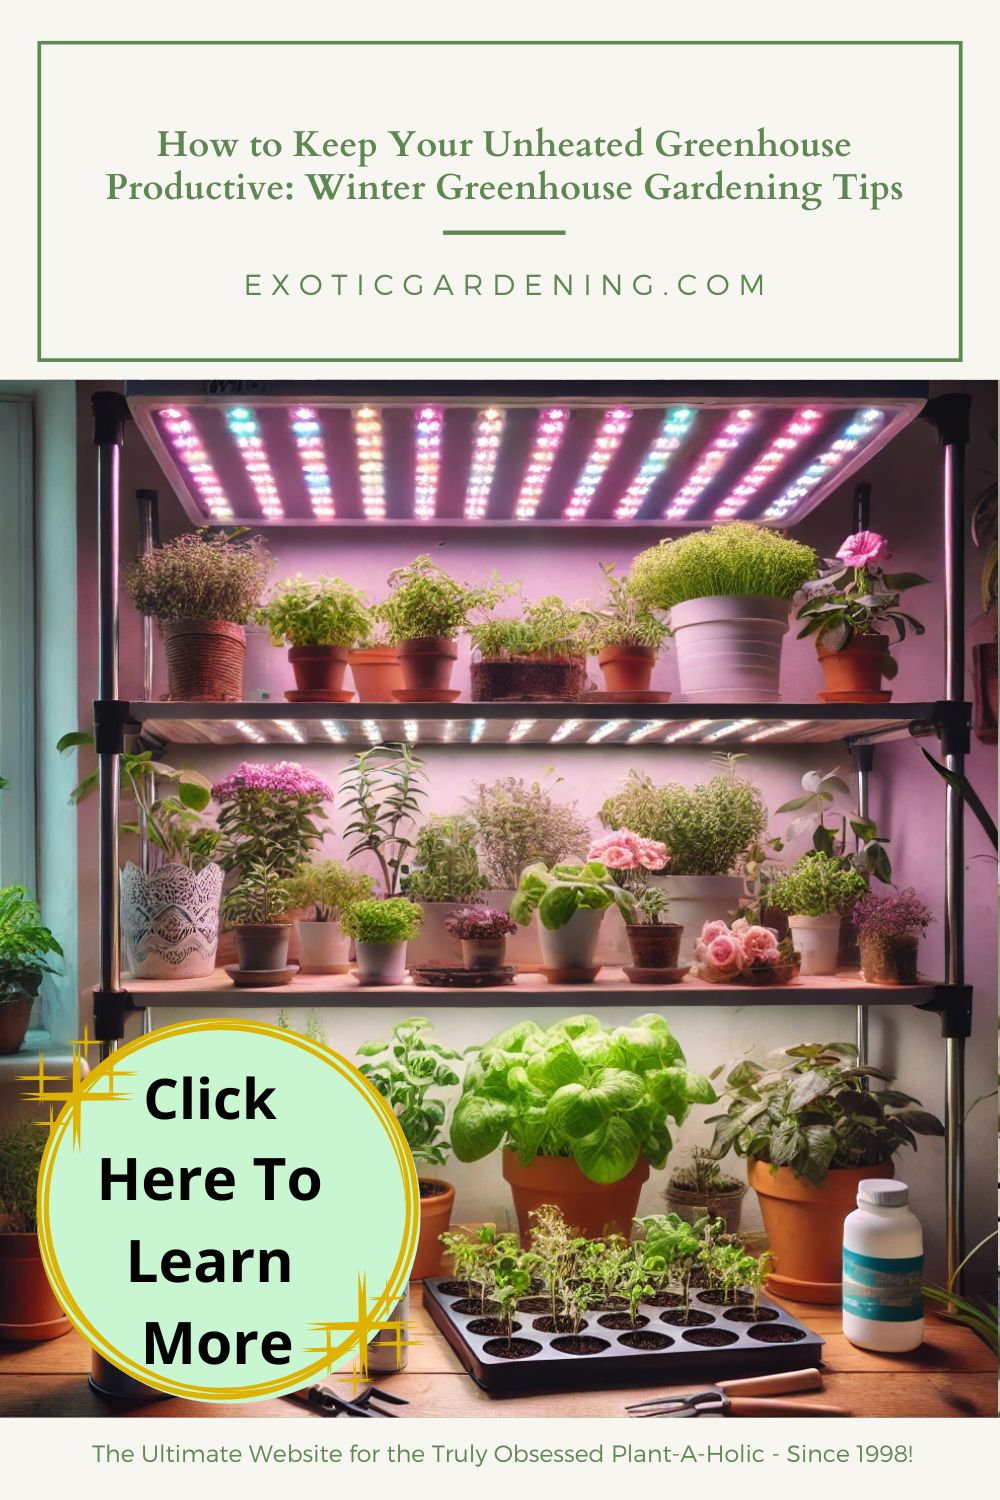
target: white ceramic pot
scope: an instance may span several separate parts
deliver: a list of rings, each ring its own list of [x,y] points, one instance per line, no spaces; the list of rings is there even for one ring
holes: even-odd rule
[[[297,920],[295,924],[301,974],[334,974],[348,972],[350,967],[349,958],[351,939],[343,933],[338,921]]]
[[[197,873],[180,864],[167,864],[147,876],[131,861],[125,865],[120,876],[123,955],[129,973],[134,978],[179,979],[206,977],[214,971],[219,932],[219,911],[224,872],[218,864],[210,864]]]
[[[423,921],[420,929],[414,938],[410,940],[408,962],[412,965],[437,964],[449,964],[460,965],[462,961],[460,940],[446,930],[446,919],[469,906],[473,902],[439,902],[419,901],[423,915]]]
[[[408,1360],[408,1346],[409,1329],[405,1327],[399,1330],[387,1328],[380,1331],[368,1346],[367,1358],[369,1372],[384,1374],[405,1368]],[[392,1310],[387,1321],[408,1325],[410,1315],[410,1294],[409,1285],[404,1295]]]
[[[358,940],[356,944],[358,977],[362,983],[377,985],[401,985],[406,977],[407,957],[407,942],[363,942]]]
[[[804,976],[813,975],[831,975],[836,974],[841,924],[841,916],[835,913],[821,916],[790,915],[788,919],[794,947],[801,955],[800,975]]]
[[[533,921],[526,926],[519,926],[517,932],[507,937],[505,962],[524,972],[537,972],[543,964],[537,922]],[[493,909],[508,913],[515,894],[513,889],[500,888],[489,891],[484,898],[486,905]]]
[[[682,925],[683,929],[679,958],[680,964],[689,964],[694,961],[696,945],[706,922],[718,919],[730,920],[737,911],[743,891],[743,879],[738,876],[653,876],[649,877],[651,885],[664,891],[670,904],[663,920]]]
[[[677,659],[681,696],[684,700],[727,703],[780,702],[780,668],[782,641],[788,629],[789,601],[763,596],[717,596],[686,601],[671,608],[670,622]]]
[[[550,931],[542,925],[539,916],[535,915],[541,949],[543,966],[552,969],[579,969],[593,966],[604,912],[580,908],[562,927]]]
[[[595,961],[605,966],[617,967],[621,968],[632,963],[631,950],[629,946],[624,920],[617,906],[612,905],[605,913],[597,944]]]

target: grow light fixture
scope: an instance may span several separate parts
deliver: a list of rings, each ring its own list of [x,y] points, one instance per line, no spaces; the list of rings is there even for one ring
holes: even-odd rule
[[[486,728],[486,720],[481,718],[470,721],[469,739],[471,743],[477,743],[482,737]]]
[[[381,414],[375,408],[364,406],[353,411],[353,423],[358,459],[358,472],[363,512],[367,520],[382,521],[386,514],[386,505]]]
[[[305,743],[305,736],[299,728],[292,720],[284,719],[275,719],[275,726],[295,741],[299,743]]]
[[[614,408],[605,414],[581,472],[563,514],[566,519],[576,521],[585,517],[606,470],[619,446],[632,416],[631,410],[624,408]]]
[[[729,520],[745,508],[763,486],[769,482],[777,471],[806,438],[815,433],[822,414],[810,406],[797,412],[734,487],[712,512],[715,520]]]
[[[375,745],[381,743],[382,736],[379,725],[374,721],[367,719],[362,721],[362,732],[368,740],[370,744]]]
[[[868,408],[857,412],[826,451],[820,454],[763,512],[763,520],[783,520],[818,486],[824,483],[832,473],[874,435],[885,423],[885,412],[877,408]]]
[[[711,724],[712,720],[704,719],[689,722],[668,734],[665,738],[664,743],[671,744],[695,734],[699,733]]]
[[[414,512],[418,520],[424,521],[434,519],[440,472],[440,457],[443,417],[441,409],[435,406],[424,406],[417,411],[415,425],[416,456],[415,475]]]
[[[259,425],[253,411],[245,407],[232,407],[227,414],[227,425],[232,436],[264,517],[269,521],[280,520],[284,514],[282,503],[260,432]]]
[[[516,743],[525,737],[533,727],[536,721],[533,719],[522,719],[514,722],[510,727],[507,738],[509,743]]]
[[[587,744],[597,744],[604,740],[624,726],[630,721],[624,719],[608,720],[599,726],[587,739]]]
[[[801,726],[805,721],[783,721],[779,723],[765,726],[746,737],[747,743],[753,743],[773,736],[780,733],[789,732]]]
[[[641,725],[627,735],[626,742],[630,744],[639,742],[646,738],[651,734],[662,727],[661,723],[651,721]]]
[[[479,413],[476,423],[475,438],[467,484],[464,506],[464,515],[467,520],[480,520],[486,515],[498,457],[505,416],[503,411],[491,407]]]
[[[335,513],[334,498],[323,446],[322,429],[315,410],[309,407],[297,407],[292,410],[290,424],[313,514],[317,520],[333,520]]]
[[[257,726],[247,721],[241,720],[231,721],[235,729],[245,737],[255,743],[266,743],[266,736],[259,730]]]
[[[221,522],[233,518],[233,512],[226,494],[193,423],[185,411],[175,407],[167,407],[158,413],[176,458],[186,469],[203,507],[212,521]]]
[[[740,408],[730,418],[699,460],[695,468],[663,513],[666,520],[680,520],[699,501],[704,491],[711,485],[734,451],[754,428],[756,420],[755,413],[747,408]]]
[[[345,737],[342,726],[334,721],[325,719],[320,721],[323,730],[331,741],[337,743],[343,743]]]
[[[561,722],[552,733],[550,737],[550,743],[558,743],[564,741],[578,729],[582,721],[578,719],[569,719]]]
[[[416,743],[419,735],[419,726],[417,721],[407,719],[404,721],[403,728],[405,737],[409,743]]]
[[[566,429],[569,413],[560,407],[542,409],[536,426],[532,449],[515,504],[515,514],[518,521],[531,520],[536,513]]]
[[[643,459],[631,482],[619,501],[614,514],[617,520],[630,520],[639,512],[651,488],[670,462],[671,456],[681,445],[690,430],[695,414],[694,409],[683,407],[669,410],[652,445]]]
[[[446,720],[442,728],[442,733],[441,737],[443,742],[448,743],[452,741],[454,733],[454,720]]]
[[[711,733],[704,735],[702,743],[708,743],[738,734],[744,730],[753,726],[757,721],[752,718],[732,721],[719,727]]]

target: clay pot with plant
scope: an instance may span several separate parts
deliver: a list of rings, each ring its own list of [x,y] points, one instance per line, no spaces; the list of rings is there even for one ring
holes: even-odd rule
[[[409,961],[412,965],[433,964],[459,964],[461,960],[460,942],[448,925],[449,919],[464,907],[480,899],[486,886],[486,878],[479,865],[475,842],[476,826],[471,818],[462,814],[433,816],[417,833],[412,850],[412,863],[402,882],[404,894],[421,904],[424,919],[421,928],[410,949]]]
[[[346,702],[354,695],[343,687],[350,650],[366,638],[372,627],[372,615],[363,592],[338,578],[321,576],[315,581],[306,581],[300,574],[281,583],[268,603],[256,611],[255,620],[268,628],[271,645],[278,647],[287,644],[289,661],[293,669],[297,694],[315,701]]]
[[[224,922],[234,930],[240,971],[244,973],[281,971],[286,969],[291,928],[285,882],[273,864],[258,861],[249,865],[243,872],[239,882],[223,897],[222,910]]]
[[[381,618],[381,606],[375,606],[372,611],[372,626],[364,640],[349,652],[349,662],[359,701],[392,704],[395,700],[395,692],[406,689],[397,646],[389,643],[386,624]]]
[[[567,606],[557,595],[548,595],[534,604],[522,599],[520,617],[494,618],[470,626],[469,632],[474,654],[471,670],[472,701],[578,701],[586,685],[586,641],[591,615],[581,606]]]
[[[40,910],[23,886],[14,885],[0,889],[0,1055],[16,1054],[24,1043],[34,1003],[44,975],[57,972],[49,959],[63,957],[61,946],[48,928],[42,923]]]
[[[838,1303],[841,1296],[842,1221],[855,1205],[858,1183],[865,1178],[893,1176],[893,1155],[904,1146],[916,1147],[916,1135],[943,1136],[943,1125],[911,1096],[889,1086],[878,1090],[873,1083],[893,1084],[893,1078],[878,1067],[860,1063],[853,1043],[836,1042],[791,1046],[765,1066],[745,1057],[717,1068],[711,1076],[723,1079],[727,1111],[710,1119],[716,1131],[709,1151],[717,1161],[731,1149],[748,1161],[748,1184],[757,1192],[774,1264],[768,1286],[780,1295],[807,1302]]]
[[[284,883],[284,894],[289,910],[312,910],[312,919],[298,917],[295,922],[301,974],[333,974],[349,972],[350,937],[342,930],[341,917],[347,906],[372,894],[374,882],[370,876],[353,871],[338,860],[330,859],[302,865],[297,872]]]
[[[661,541],[635,558],[630,575],[630,589],[638,604],[667,619],[673,639],[682,696],[689,702],[734,703],[780,702],[780,671],[782,642],[787,631],[791,601],[805,583],[816,575],[816,555],[812,548],[784,536],[781,532],[748,522],[732,521],[670,541]]]
[[[274,565],[260,541],[248,538],[239,530],[228,531],[203,528],[139,555],[125,574],[125,588],[136,610],[159,621],[168,668],[168,699],[184,701],[239,701],[243,696],[243,668],[246,645],[245,625],[252,620]]]
[[[431,1038],[432,1023],[423,1017],[412,1017],[395,1025],[390,1041],[368,1041],[358,1048],[358,1055],[366,1059],[358,1067],[389,1104],[400,1125],[417,1168],[420,1199],[420,1230],[411,1279],[420,1280],[441,1274],[443,1250],[439,1237],[448,1231],[455,1194],[454,1186],[442,1179],[419,1173],[420,1166],[441,1167],[447,1163],[451,1148],[445,1127],[446,1106],[436,1092],[459,1085],[459,1076],[451,1065],[463,1055]]]
[[[468,906],[460,909],[446,919],[445,925],[449,933],[461,943],[462,964],[468,969],[494,971],[505,965],[507,940],[518,931],[517,925],[506,912],[495,910],[487,906]]]
[[[625,967],[626,975],[632,983],[667,983],[680,977],[678,961],[682,934],[681,925],[664,921],[668,903],[664,891],[650,884],[650,873],[664,871],[671,858],[664,844],[640,837],[628,829],[617,829],[592,842],[587,858],[605,864],[615,883],[633,897],[633,909],[624,926],[633,962]]]
[[[457,653],[457,637],[467,626],[474,611],[493,608],[505,596],[516,591],[517,585],[503,585],[494,574],[493,581],[476,585],[460,583],[431,561],[429,555],[421,555],[409,564],[390,573],[388,581],[393,593],[377,608],[378,619],[385,627],[390,641],[397,645],[405,686],[401,700],[449,702],[458,694],[450,686]]]
[[[647,695],[659,651],[669,634],[669,629],[650,608],[635,597],[628,577],[616,577],[614,564],[601,563],[606,589],[606,601],[592,613],[588,638],[589,652],[597,655],[608,693]],[[658,696],[666,702],[671,695],[664,693]]]
[[[747,1183],[724,1173],[711,1153],[703,1148],[694,1148],[689,1165],[676,1168],[671,1174],[663,1195],[668,1210],[692,1226],[707,1215],[713,1221],[721,1219],[726,1233],[734,1235],[739,1232],[742,1204],[747,1191]]]
[[[368,898],[348,905],[342,916],[342,926],[345,933],[356,941],[356,979],[363,985],[384,986],[402,984],[405,978],[407,963],[407,944],[418,934],[423,917],[421,907],[403,897],[389,897],[382,899]]]
[[[477,1048],[468,1065],[451,1126],[452,1149],[458,1160],[473,1163],[501,1149],[504,1178],[511,1184],[522,1243],[527,1243],[532,1214],[551,1204],[583,1235],[630,1234],[640,1191],[652,1167],[662,1170],[672,1145],[667,1120],[683,1123],[693,1102],[711,1104],[717,1096],[710,1082],[687,1067],[682,1050],[663,1017],[647,1013],[625,1025],[607,1029],[593,1016],[576,1016],[544,1029],[531,1019],[522,1020]]]
[[[860,897],[851,910],[851,921],[858,935],[864,976],[867,983],[891,985],[918,983],[918,956],[919,942],[933,918],[929,909],[910,888],[901,892],[883,895],[868,892]]]
[[[787,914],[794,947],[800,956],[800,972],[804,975],[833,975],[837,969],[842,918],[868,889],[866,878],[848,861],[817,850],[801,856],[789,872],[777,876],[768,887],[767,899],[773,907]]]
[[[549,983],[586,983],[594,981],[600,966],[594,962],[601,925],[605,912],[616,906],[628,923],[635,915],[635,901],[630,893],[614,881],[609,870],[596,859],[582,864],[559,864],[549,869],[539,863],[524,870],[509,914],[518,925],[526,925],[537,911],[543,971]]]
[[[889,647],[902,642],[908,630],[914,635],[923,635],[923,625],[900,608],[900,593],[928,581],[916,573],[886,574],[880,565],[888,556],[888,541],[878,533],[863,530],[847,538],[834,558],[821,563],[819,578],[805,581],[797,619],[804,622],[798,638],[815,637],[817,653],[824,674],[825,689],[816,696],[828,702],[885,702],[892,698],[892,692],[883,688],[883,679],[894,679],[898,669]]]
[[[47,1131],[44,1125],[24,1123],[0,1136],[0,1340],[28,1343],[54,1339],[68,1333],[71,1327],[46,1278],[37,1232],[36,1207],[37,1183]]]

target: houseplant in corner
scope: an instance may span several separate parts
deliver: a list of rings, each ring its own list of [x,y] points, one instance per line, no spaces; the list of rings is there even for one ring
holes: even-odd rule
[[[850,917],[859,939],[865,982],[881,984],[916,984],[918,980],[917,958],[920,939],[933,919],[931,912],[911,889],[897,893],[878,895],[867,891],[853,906]]]
[[[47,1135],[46,1124],[22,1123],[0,1136],[0,1341],[33,1342],[53,1339],[69,1332],[71,1327],[46,1278],[37,1233],[36,1206],[38,1176]]]
[[[638,602],[628,577],[616,577],[614,564],[601,563],[606,589],[606,601],[594,611],[589,632],[589,651],[597,655],[608,693],[644,697],[649,694],[651,677],[660,647],[669,634],[668,628],[649,607]],[[654,695],[662,701],[668,701],[670,694]]]
[[[713,1103],[716,1095],[708,1080],[687,1068],[681,1048],[661,1015],[645,1014],[622,1026],[606,1029],[595,1016],[575,1016],[544,1029],[532,1020],[522,1020],[482,1045],[469,1062],[451,1128],[452,1150],[459,1161],[475,1162],[503,1147],[503,1174],[511,1186],[523,1244],[527,1242],[531,1214],[545,1204],[558,1206],[568,1224],[584,1235],[630,1234],[642,1185],[652,1167],[662,1169],[673,1144],[667,1120],[683,1123],[692,1102]]]
[[[459,694],[449,686],[457,654],[457,638],[475,610],[493,608],[505,594],[515,592],[516,586],[503,585],[494,577],[493,582],[473,586],[456,581],[425,554],[388,575],[392,593],[378,608],[379,619],[385,623],[390,641],[397,644],[406,689],[395,696],[401,701],[451,702]]]
[[[833,560],[823,561],[818,579],[806,581],[802,589],[803,601],[797,615],[803,623],[798,639],[815,635],[817,654],[824,674],[825,689],[816,696],[828,702],[886,702],[893,696],[881,686],[883,677],[892,680],[898,669],[890,653],[890,628],[899,644],[904,638],[908,627],[915,636],[923,633],[923,625],[900,609],[900,593],[928,581],[916,573],[886,574],[879,564],[888,556],[888,543],[879,533],[864,531],[848,536]]]
[[[450,1088],[459,1084],[459,1076],[450,1064],[460,1059],[462,1054],[431,1039],[432,1022],[422,1017],[412,1017],[394,1026],[391,1041],[369,1041],[358,1047],[358,1055],[366,1059],[358,1068],[384,1097],[397,1118],[416,1166],[440,1167],[446,1163],[451,1147],[445,1131],[446,1108],[441,1099],[429,1097],[432,1089]],[[441,1179],[418,1174],[420,1198],[420,1230],[411,1279],[418,1280],[442,1274],[442,1248],[439,1236],[448,1230],[455,1193],[454,1186]]]
[[[48,959],[63,956],[61,947],[49,929],[42,924],[40,910],[22,886],[0,887],[0,1056],[19,1052],[25,1038],[34,1002],[44,974],[55,972]]]
[[[638,602],[657,613],[667,613],[676,652],[681,691],[686,700],[730,703],[779,702],[781,649],[793,597],[816,572],[815,551],[775,531],[748,522],[733,521],[669,541],[661,541],[634,559],[630,586]]]
[[[867,890],[866,878],[846,860],[817,851],[805,853],[788,872],[776,876],[768,887],[768,900],[771,905],[787,914],[795,948],[801,956],[800,972],[804,975],[831,975],[836,972],[842,917]]]
[[[366,638],[371,628],[371,613],[363,592],[338,578],[321,576],[315,581],[306,581],[300,574],[281,583],[270,600],[256,612],[256,621],[268,627],[270,641],[273,646],[287,645],[289,661],[295,674],[296,692],[284,695],[292,701],[349,701],[354,695],[343,687],[350,649]]]
[[[295,919],[301,973],[306,974],[345,973],[349,971],[350,938],[343,932],[340,919],[347,905],[371,895],[373,887],[372,877],[351,870],[337,860],[330,859],[302,865],[285,883],[285,894],[289,910],[313,909],[313,920]]]
[[[557,595],[549,595],[534,603],[522,599],[520,616],[512,618],[493,617],[468,629],[474,653],[471,669],[471,701],[563,701],[580,699],[586,684],[587,627],[591,618],[581,606],[566,605]]]
[[[274,563],[259,541],[246,537],[245,532],[205,529],[179,537],[137,557],[125,574],[125,588],[136,610],[159,621],[168,667],[168,699],[187,701],[239,701],[243,695],[243,667],[246,644],[245,627],[254,614]]]
[[[423,921],[409,951],[409,964],[459,964],[461,960],[459,941],[446,924],[458,910],[481,898],[487,880],[480,868],[475,845],[476,827],[471,817],[458,815],[434,815],[418,830],[412,850],[412,865],[402,882],[403,893],[421,904]]]
[[[384,899],[365,899],[348,905],[342,917],[342,928],[347,935],[355,940],[357,956],[356,979],[363,985],[400,985],[405,980],[407,961],[407,944],[419,930],[423,913],[418,905],[402,897],[389,897]]]
[[[526,925],[537,910],[544,973],[550,983],[590,983],[600,971],[594,960],[601,924],[605,911],[615,905],[628,923],[634,918],[636,906],[633,896],[614,881],[606,867],[597,860],[589,860],[584,864],[558,864],[549,869],[541,864],[532,865],[523,871],[517,892],[511,904],[510,916],[518,925]]]
[[[507,939],[519,930],[507,913],[484,906],[471,906],[462,908],[446,919],[445,925],[449,933],[460,941],[463,965],[468,969],[497,970],[505,964]]]
[[[223,898],[222,913],[227,925],[234,929],[238,958],[238,969],[233,977],[271,975],[274,983],[288,983],[294,970],[287,965],[288,946],[291,929],[285,883],[274,864],[263,861],[255,861],[242,871],[239,881]]]
[[[893,1176],[893,1156],[904,1144],[916,1148],[916,1135],[943,1135],[943,1126],[910,1096],[893,1088],[871,1088],[873,1079],[891,1085],[892,1077],[872,1065],[858,1064],[856,1047],[852,1043],[799,1044],[772,1055],[766,1066],[745,1058],[714,1070],[712,1078],[724,1077],[727,1111],[708,1120],[716,1127],[710,1153],[719,1160],[731,1149],[748,1161],[748,1184],[757,1192],[775,1265],[769,1279],[774,1292],[803,1301],[832,1304],[840,1301],[843,1218],[854,1208],[858,1183],[865,1178]]]

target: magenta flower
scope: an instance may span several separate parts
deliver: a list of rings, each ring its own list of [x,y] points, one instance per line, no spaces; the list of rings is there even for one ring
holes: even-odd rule
[[[318,797],[324,800],[333,800],[334,792],[328,784],[297,763],[284,761],[275,764],[243,762],[234,772],[212,786],[212,797],[220,805],[230,800],[243,790],[262,790],[278,800],[296,797]]]
[[[871,531],[862,531],[847,537],[836,555],[847,567],[864,568],[885,560],[889,554],[887,541],[881,534]]]

